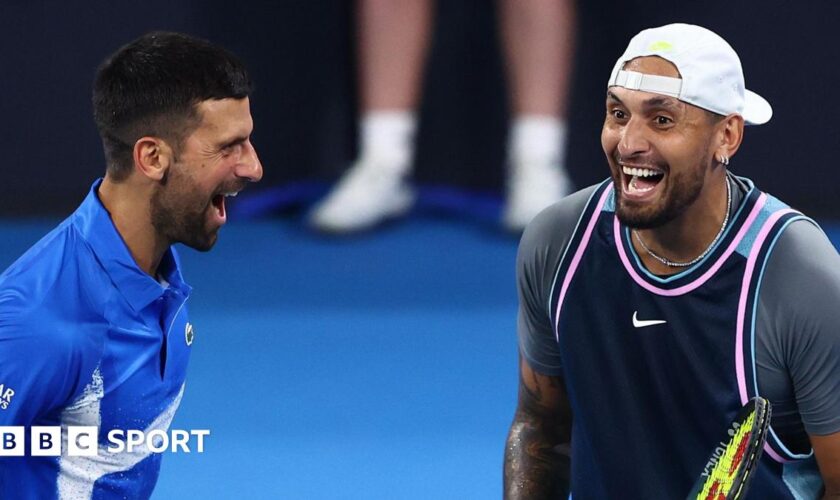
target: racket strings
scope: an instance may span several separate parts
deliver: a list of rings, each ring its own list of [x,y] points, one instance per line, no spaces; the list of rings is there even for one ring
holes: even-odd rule
[[[763,447],[770,424],[771,410],[770,403],[764,398],[756,397],[743,407],[727,430],[726,436],[715,448],[706,466],[688,496],[686,500],[739,500],[743,498],[763,451]]]
[[[724,451],[710,473],[698,498],[709,499],[725,498],[729,491],[738,483],[741,466],[745,461],[756,418],[755,412],[751,412],[748,416],[734,432]]]

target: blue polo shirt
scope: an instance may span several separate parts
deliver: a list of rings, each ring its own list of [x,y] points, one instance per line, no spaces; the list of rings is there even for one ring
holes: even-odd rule
[[[26,426],[26,454],[22,457],[0,457],[0,498],[31,499],[148,498],[158,478],[161,456],[142,445],[131,453],[110,453],[107,437],[110,430],[167,430],[181,399],[194,332],[188,321],[186,303],[191,287],[182,280],[177,252],[171,247],[163,257],[156,280],[139,268],[96,194],[102,180],[96,180],[80,208],[26,252],[0,276],[0,426]],[[32,457],[28,444],[31,426],[96,426],[99,430],[99,449],[96,457],[68,456],[65,436],[60,457]]]

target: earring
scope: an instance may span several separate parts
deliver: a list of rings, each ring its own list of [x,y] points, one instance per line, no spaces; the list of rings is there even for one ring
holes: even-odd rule
[[[721,154],[718,159],[719,163],[724,164],[722,165],[728,166],[729,164],[729,157]]]

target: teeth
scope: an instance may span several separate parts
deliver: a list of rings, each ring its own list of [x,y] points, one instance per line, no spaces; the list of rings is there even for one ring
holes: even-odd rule
[[[662,174],[659,171],[650,169],[642,168],[631,168],[623,165],[622,169],[623,173],[627,175],[639,177],[649,177]]]
[[[628,183],[629,192],[634,193],[641,193],[646,192],[651,190],[656,186],[649,186],[644,188],[640,188],[636,183],[637,177],[635,177]]]
[[[224,193],[224,196],[227,197],[236,197],[238,194],[238,192],[232,192],[230,193]]]

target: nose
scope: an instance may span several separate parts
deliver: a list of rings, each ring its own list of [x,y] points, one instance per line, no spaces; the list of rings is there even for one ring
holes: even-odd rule
[[[649,148],[649,143],[645,135],[645,131],[642,120],[632,117],[622,128],[620,134],[620,139],[618,145],[618,152],[623,157],[630,157],[645,153]]]
[[[251,182],[259,182],[263,175],[263,169],[257,153],[250,140],[249,140],[244,143],[244,151],[240,161],[237,165],[236,173],[237,177],[244,178]]]

